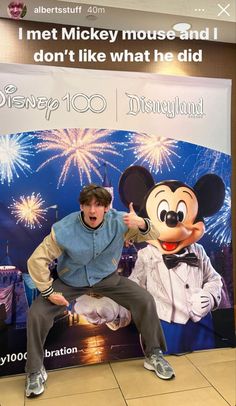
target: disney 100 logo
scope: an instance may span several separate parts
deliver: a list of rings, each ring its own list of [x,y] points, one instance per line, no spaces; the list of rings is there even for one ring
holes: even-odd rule
[[[22,108],[28,109],[45,110],[45,116],[46,120],[49,120],[52,112],[58,109],[60,105],[60,101],[55,98],[48,98],[44,96],[37,96],[32,95],[28,96],[17,95],[16,93],[18,89],[15,85],[10,84],[5,86],[3,91],[0,90],[0,108],[5,106],[9,108],[24,109]],[[62,97],[62,101],[65,103],[66,111],[69,112],[74,111],[80,113],[93,112],[91,113],[99,114],[105,111],[107,106],[106,98],[100,94],[93,94],[89,96],[83,93],[77,93],[73,95],[69,93]]]

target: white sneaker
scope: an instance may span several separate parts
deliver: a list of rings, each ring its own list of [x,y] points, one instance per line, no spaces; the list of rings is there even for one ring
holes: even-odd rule
[[[48,375],[43,365],[42,367],[38,372],[27,374],[26,381],[26,386],[25,391],[26,397],[35,397],[43,393],[44,391],[44,383],[46,382]]]
[[[144,367],[147,369],[155,372],[158,377],[165,380],[169,380],[174,378],[175,374],[173,369],[166,359],[163,356],[162,351],[159,351],[159,353],[154,353],[149,356],[145,356]]]

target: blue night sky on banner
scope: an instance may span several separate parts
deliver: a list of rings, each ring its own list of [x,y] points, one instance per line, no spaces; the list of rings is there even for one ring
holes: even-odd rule
[[[226,197],[224,206],[216,215],[206,221],[207,232],[201,241],[209,252],[231,242],[231,195],[230,191],[231,171],[231,159],[228,155],[209,149],[192,144],[155,135],[123,131],[98,129],[56,129],[58,130],[38,131],[0,136],[0,261],[4,254],[7,239],[9,243],[9,253],[13,263],[23,271],[26,271],[26,260],[38,244],[49,231],[51,226],[57,218],[61,218],[73,211],[79,210],[78,199],[81,188],[91,182],[102,185],[105,171],[114,190],[114,198],[113,207],[119,210],[126,210],[119,198],[118,191],[119,178],[124,170],[131,165],[141,165],[148,168],[156,182],[171,179],[181,180],[193,187],[199,177],[207,173],[214,173],[222,177],[226,187]],[[34,212],[30,218],[27,210],[30,205]]]

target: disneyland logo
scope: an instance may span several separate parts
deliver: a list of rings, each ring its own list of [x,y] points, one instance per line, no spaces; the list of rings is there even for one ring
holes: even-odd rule
[[[82,113],[91,112],[97,114],[99,114],[106,110],[107,104],[106,99],[100,94],[95,94],[89,95],[82,93],[76,93],[72,95],[68,93],[61,98],[62,103],[56,98],[49,97],[43,96],[33,96],[35,95],[26,96],[20,95],[16,93],[18,89],[14,84],[9,84],[4,87],[4,89],[0,91],[0,108],[6,107],[10,109],[14,108],[19,109],[27,109],[44,110],[46,120],[50,120],[52,112],[56,110],[63,104],[67,112],[75,111],[77,113]]]
[[[148,99],[144,96],[139,96],[132,94],[125,93],[129,100],[129,108],[128,115],[136,116],[141,113],[142,114],[151,114],[149,113],[158,114],[162,114],[169,118],[174,118],[179,115],[185,115],[191,118],[201,118],[205,115],[203,107],[203,98],[201,97],[197,102],[189,101],[180,101],[179,97],[176,97],[172,100],[154,100]]]

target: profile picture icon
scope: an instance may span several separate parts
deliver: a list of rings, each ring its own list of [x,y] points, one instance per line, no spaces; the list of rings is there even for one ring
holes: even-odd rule
[[[24,18],[27,12],[27,8],[24,2],[20,1],[13,1],[9,3],[8,8],[8,14],[10,18],[17,20]]]

